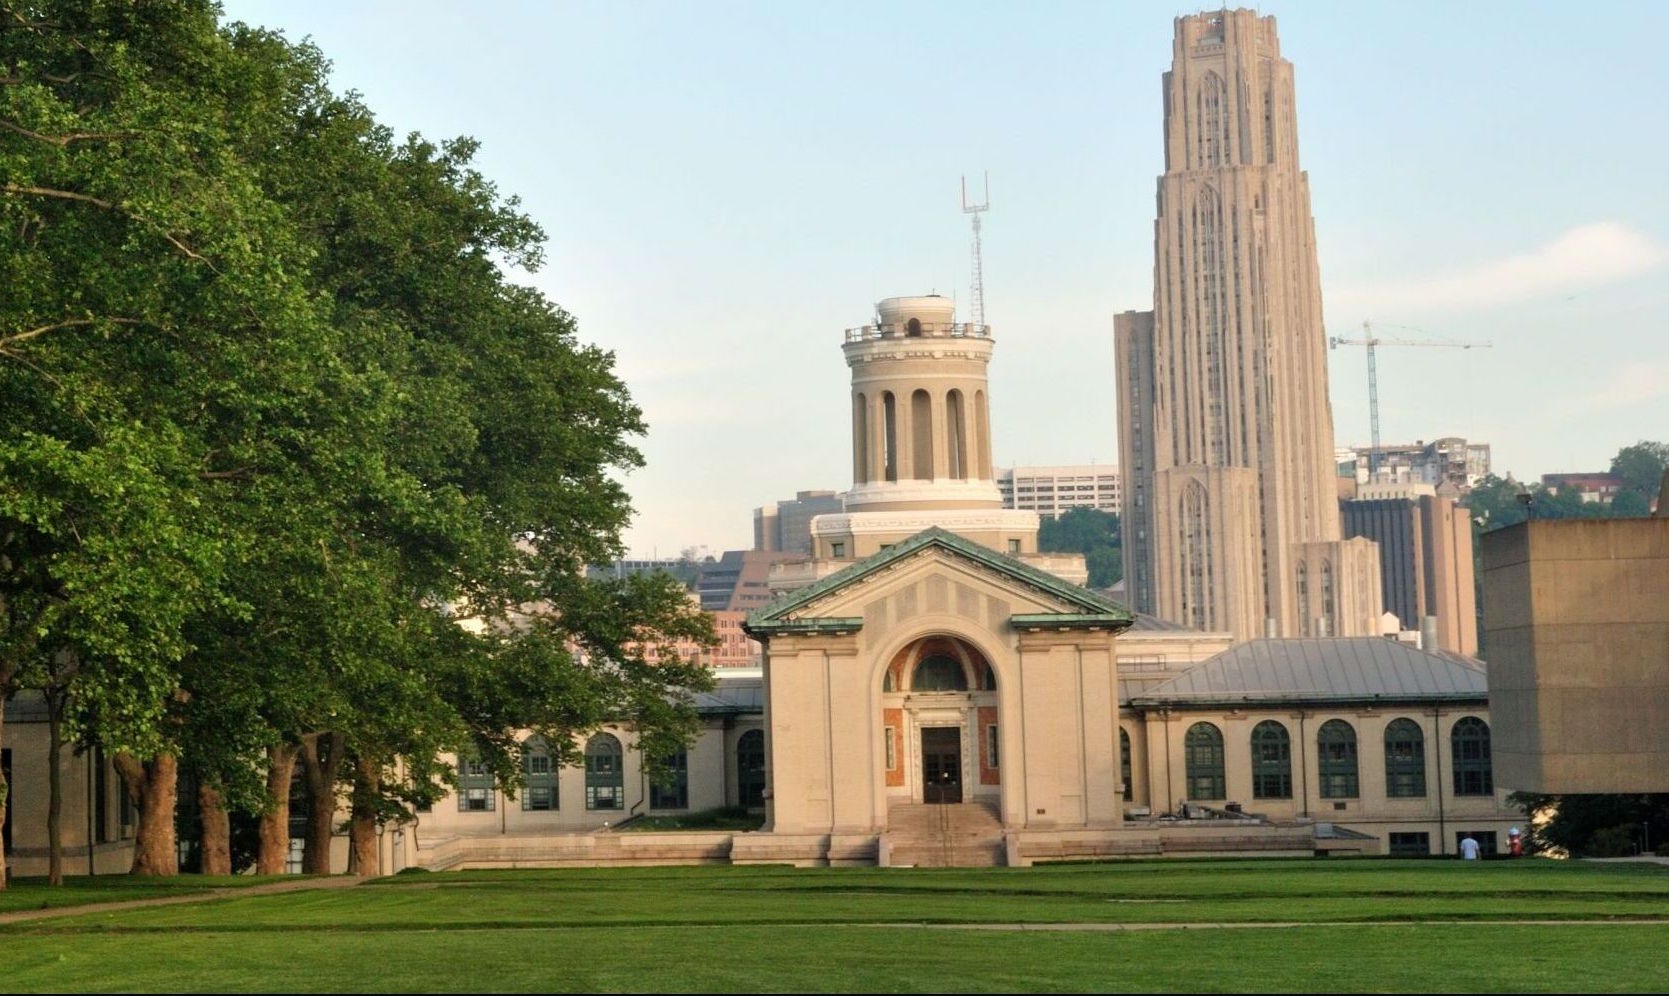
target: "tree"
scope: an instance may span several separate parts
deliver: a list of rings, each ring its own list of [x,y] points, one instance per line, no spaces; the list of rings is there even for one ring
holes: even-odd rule
[[[1055,518],[1045,517],[1042,521],[1038,539],[1039,550],[1043,552],[1079,553],[1084,555],[1089,572],[1089,588],[1104,588],[1113,586],[1122,576],[1121,539],[1120,521],[1118,515],[1091,508],[1074,508]]]
[[[475,142],[396,141],[355,98],[333,95],[318,51],[242,25],[218,26],[210,4],[0,3],[8,78],[0,89],[0,278],[12,293],[0,303],[0,413],[18,432],[0,444],[0,695],[65,653],[76,663],[61,703],[73,736],[111,750],[141,816],[135,871],[172,872],[175,780],[181,759],[198,783],[206,838],[224,838],[226,807],[262,811],[260,869],[281,869],[289,782],[298,757],[311,801],[306,868],[323,872],[341,786],[350,781],[356,856],[379,819],[399,819],[451,777],[438,753],[478,753],[513,790],[519,771],[516,729],[541,731],[560,754],[572,735],[609,721],[635,725],[647,754],[658,757],[695,728],[689,693],[710,679],[670,655],[650,666],[642,648],[686,637],[711,640],[711,626],[670,578],[586,582],[582,566],[619,556],[630,504],[611,470],[642,461],[630,440],[645,427],[605,352],[578,343],[572,318],[536,293],[506,282],[499,262],[536,267],[543,233],[471,166]]]
[[[1635,444],[1620,449],[1611,461],[1610,472],[1622,479],[1622,493],[1633,493],[1643,497],[1648,504],[1659,497],[1659,490],[1665,469],[1669,464],[1669,443],[1642,440]]]
[[[1510,800],[1526,812],[1529,844],[1532,850],[1582,856],[1623,856],[1607,852],[1615,850],[1618,839],[1629,845],[1669,841],[1669,794],[1641,795],[1542,795],[1530,793],[1514,793]]]

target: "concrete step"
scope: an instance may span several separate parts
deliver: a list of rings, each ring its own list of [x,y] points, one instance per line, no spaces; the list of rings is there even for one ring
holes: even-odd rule
[[[899,866],[936,867],[982,867],[999,866],[1005,863],[1004,829],[995,805],[983,802],[968,802],[959,804],[896,803],[889,808],[888,828],[885,834],[891,864]]]

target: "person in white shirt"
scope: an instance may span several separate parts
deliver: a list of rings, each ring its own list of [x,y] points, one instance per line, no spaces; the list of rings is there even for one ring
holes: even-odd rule
[[[1479,858],[1480,846],[1478,842],[1470,836],[1466,836],[1462,840],[1460,844],[1461,857],[1465,860],[1476,860]]]

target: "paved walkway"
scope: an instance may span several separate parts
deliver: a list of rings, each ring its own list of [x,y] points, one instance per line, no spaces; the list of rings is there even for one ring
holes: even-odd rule
[[[0,913],[0,925],[22,922],[153,907],[193,903],[230,898],[308,890],[344,888],[356,886],[368,880],[345,875],[299,877],[283,881],[236,887],[215,887],[179,895],[102,902]]]

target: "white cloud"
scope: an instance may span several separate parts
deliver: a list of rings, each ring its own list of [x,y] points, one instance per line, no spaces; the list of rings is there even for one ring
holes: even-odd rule
[[[1409,280],[1349,285],[1327,292],[1328,310],[1371,315],[1460,310],[1498,306],[1582,291],[1644,274],[1669,262],[1669,249],[1650,237],[1617,222],[1607,221],[1573,227],[1549,243],[1530,251],[1458,270]]]

